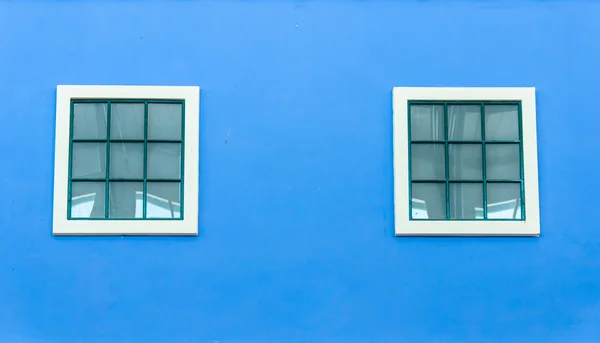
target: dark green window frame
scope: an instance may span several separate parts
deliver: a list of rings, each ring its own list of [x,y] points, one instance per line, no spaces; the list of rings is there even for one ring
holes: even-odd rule
[[[408,193],[409,207],[409,220],[420,221],[524,221],[526,217],[525,200],[525,189],[523,151],[522,105],[521,101],[440,101],[408,100],[408,161],[409,189]],[[520,159],[519,163],[520,167],[520,178],[509,180],[486,180],[486,145],[501,144],[518,144],[519,146]],[[449,178],[449,144],[481,144],[482,148],[482,180],[453,180]],[[413,219],[412,183],[445,183],[445,219]],[[483,185],[483,219],[452,219],[450,205],[450,183],[477,183]],[[412,175],[412,163],[411,148],[415,144],[443,144],[445,153],[445,180],[433,179],[423,179],[413,180]],[[518,140],[486,140],[485,133],[485,105],[510,105],[517,106],[518,112]],[[479,105],[481,118],[481,140],[449,140],[448,135],[448,105]],[[411,107],[414,105],[442,105],[444,109],[443,117],[444,123],[444,140],[412,140],[411,135]],[[487,203],[487,185],[492,183],[501,184],[520,184],[520,202],[521,218],[510,219],[502,218],[488,218]]]
[[[132,220],[136,221],[143,220],[171,221],[184,219],[184,195],[185,137],[185,100],[133,99],[77,99],[70,102],[69,154],[68,181],[68,193],[67,216],[68,220],[114,220],[123,221]],[[109,218],[110,182],[143,182],[143,213],[141,218]],[[107,104],[107,133],[105,139],[73,139],[74,106],[79,103]],[[104,218],[71,217],[72,203],[72,194],[71,190],[73,182],[105,182],[105,208]],[[182,109],[181,118],[181,140],[148,139],[148,104],[180,104]],[[113,139],[110,134],[111,124],[111,106],[115,103],[121,103],[144,104],[144,139]],[[73,143],[106,143],[106,176],[102,178],[72,178],[73,154]],[[171,178],[167,179],[147,177],[148,161],[148,151],[147,147],[148,143],[181,143],[181,155],[180,178]],[[110,143],[143,143],[143,178],[110,178]],[[180,184],[179,218],[147,218],[147,209],[148,199],[147,182],[172,182]]]

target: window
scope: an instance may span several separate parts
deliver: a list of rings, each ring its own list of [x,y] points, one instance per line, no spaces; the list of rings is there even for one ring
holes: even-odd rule
[[[55,157],[55,186],[53,234],[95,235],[192,235],[197,234],[198,196],[199,89],[195,87],[99,86],[59,86],[57,92],[56,148]]]
[[[539,235],[539,207],[538,203],[535,90],[531,88],[394,88],[394,136],[395,230],[397,235]]]

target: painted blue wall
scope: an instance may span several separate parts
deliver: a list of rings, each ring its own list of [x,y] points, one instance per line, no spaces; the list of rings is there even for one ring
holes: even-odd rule
[[[600,3],[589,1],[372,1],[25,1],[0,2],[0,143],[2,154],[0,180],[0,342],[511,342],[598,342],[600,338],[600,226],[597,222],[599,183],[586,181],[600,167],[598,93],[600,74]],[[200,236],[192,238],[51,237],[55,89],[58,84],[200,85],[201,89]],[[392,86],[535,86],[538,90],[538,126],[542,236],[538,238],[394,238],[393,231],[391,92]]]

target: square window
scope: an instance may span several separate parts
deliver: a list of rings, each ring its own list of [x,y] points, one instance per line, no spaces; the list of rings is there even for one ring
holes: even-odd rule
[[[198,230],[198,195],[199,89],[195,87],[101,86],[59,86],[57,93],[57,112],[55,166],[55,186],[53,231],[54,235],[196,235]]]
[[[394,89],[394,128],[395,230],[398,235],[540,235],[538,202],[535,92],[534,88],[407,88],[399,87]]]
[[[179,207],[177,216],[164,216],[148,215],[148,199],[156,202],[161,200],[158,195],[147,196],[147,186],[157,180],[166,179],[179,187],[185,184],[181,172],[181,152],[184,145],[183,100],[127,99],[107,99],[103,100],[71,99],[74,125],[70,140],[72,147],[70,169],[69,187],[78,182],[102,182],[107,189],[103,192],[109,196],[104,198],[105,203],[94,202],[88,218],[101,219],[143,219],[158,218],[180,220],[184,218],[181,209],[181,199],[162,199],[171,205],[175,201]],[[88,119],[94,118],[79,126],[87,128],[76,135],[75,125],[77,116]],[[86,218],[81,211],[75,217],[67,210],[68,220]],[[104,216],[98,216],[99,208],[104,208]],[[149,132],[154,122],[153,135]],[[99,132],[100,128],[104,129],[105,133]],[[91,108],[88,101],[93,101]],[[108,127],[106,121],[112,123]]]

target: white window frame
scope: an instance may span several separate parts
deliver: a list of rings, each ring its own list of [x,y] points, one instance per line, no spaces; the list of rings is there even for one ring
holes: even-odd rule
[[[395,232],[396,236],[539,236],[540,229],[537,152],[536,117],[535,88],[483,88],[449,87],[394,87],[393,92],[393,135]],[[409,177],[408,104],[410,100],[467,101],[520,101],[522,110],[523,160],[526,217],[524,221],[502,221],[498,220],[464,221],[438,220],[410,220],[409,211],[409,192],[410,182]]]
[[[53,218],[53,235],[198,235],[198,190],[199,156],[199,111],[200,91],[199,87],[191,86],[106,86],[84,85],[58,85],[57,89],[55,143],[54,195]],[[184,167],[184,199],[185,212],[183,220],[87,220],[83,219],[67,220],[70,119],[70,104],[72,99],[140,99],[151,100],[156,99],[185,101],[185,107],[184,118],[185,122]]]

